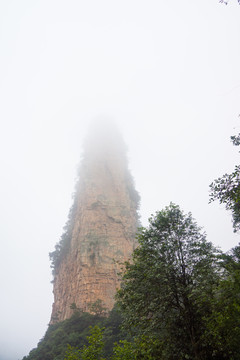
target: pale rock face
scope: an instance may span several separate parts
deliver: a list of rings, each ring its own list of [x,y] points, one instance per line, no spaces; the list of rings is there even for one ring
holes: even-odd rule
[[[119,271],[120,267],[119,263],[129,260],[136,245],[136,236],[138,216],[136,202],[133,197],[133,193],[136,195],[127,166],[126,157],[119,136],[111,136],[111,142],[106,144],[107,138],[104,133],[103,139],[93,146],[90,140],[90,145],[86,146],[85,156],[80,168],[79,182],[77,186],[73,227],[69,249],[56,270],[54,281],[54,299],[51,322],[66,320],[73,314],[71,303],[84,311],[89,311],[89,303],[93,303],[100,299],[105,307],[109,310],[113,308],[116,290],[120,285]]]

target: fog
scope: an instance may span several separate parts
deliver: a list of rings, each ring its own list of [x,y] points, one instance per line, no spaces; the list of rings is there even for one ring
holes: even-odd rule
[[[71,205],[77,171],[88,126],[93,119],[107,118],[116,122],[128,147],[129,166],[141,198],[141,221],[145,227],[151,214],[173,202],[179,205],[186,212],[191,211],[198,224],[206,230],[209,240],[226,251],[239,242],[239,235],[233,234],[230,213],[217,203],[209,204],[209,184],[216,178],[232,170],[239,161],[238,149],[231,144],[230,136],[239,132],[240,94],[240,6],[233,0],[226,6],[215,0],[190,1],[94,0],[87,1],[78,0],[10,0],[0,2],[0,150],[1,166],[0,189],[1,194],[0,213],[1,219],[0,236],[1,242],[0,281],[1,285],[0,360],[19,360],[30,351],[45,334],[53,303],[50,264],[48,255],[60,237]]]

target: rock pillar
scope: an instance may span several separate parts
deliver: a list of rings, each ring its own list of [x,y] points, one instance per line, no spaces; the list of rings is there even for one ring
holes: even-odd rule
[[[75,198],[63,236],[51,254],[52,264],[54,277],[53,284],[54,299],[51,322],[66,320],[72,315],[74,306],[88,312],[90,307],[96,300],[101,300],[104,307],[109,310],[113,307],[116,290],[120,286],[119,269],[119,264],[129,259],[136,244],[136,233],[138,221],[137,209],[139,200],[139,196],[135,189],[131,175],[128,169],[125,146],[121,137],[115,127],[101,124],[90,131],[85,143],[83,158],[79,170],[79,179],[76,185]]]

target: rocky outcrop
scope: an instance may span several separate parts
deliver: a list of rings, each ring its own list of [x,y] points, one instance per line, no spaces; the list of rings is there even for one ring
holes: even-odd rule
[[[134,187],[132,179],[128,169],[124,144],[121,138],[115,129],[101,126],[90,133],[86,141],[84,154],[79,173],[79,180],[77,184],[74,204],[70,216],[65,233],[54,252],[50,254],[52,258],[54,270],[54,299],[51,322],[64,320],[73,314],[73,305],[85,311],[89,311],[90,305],[100,299],[104,306],[109,310],[113,307],[116,290],[120,286],[119,269],[119,264],[129,259],[136,244],[135,239],[138,219],[137,212],[139,197]]]

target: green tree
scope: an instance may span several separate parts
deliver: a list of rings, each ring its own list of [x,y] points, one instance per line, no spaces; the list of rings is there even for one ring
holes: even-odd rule
[[[104,342],[103,357],[110,358],[113,352],[114,343],[118,342],[126,338],[127,334],[121,330],[122,317],[118,309],[114,307],[107,316],[101,316],[83,312],[74,303],[70,306],[74,312],[71,318],[49,325],[45,335],[40,341],[37,347],[30,352],[29,355],[24,357],[24,360],[63,360],[69,344],[73,349],[83,349],[84,345],[89,345],[87,338],[91,335],[90,326],[99,326],[101,329],[105,327],[103,340]],[[72,356],[81,356],[77,353],[72,353]]]
[[[158,339],[153,339],[152,337],[141,335],[143,336],[136,337],[130,342],[126,340],[121,341],[113,347],[113,352],[114,354],[111,360],[139,360],[137,359],[146,360],[155,360],[161,358],[161,346]]]
[[[221,177],[213,181],[210,186],[210,203],[216,200],[225,205],[226,209],[232,211],[232,217],[234,233],[240,230],[240,165],[236,165],[234,171],[230,174],[225,174]],[[235,146],[240,146],[240,133],[236,136],[231,136],[231,140]]]
[[[65,355],[64,360],[104,360],[102,357],[103,349],[104,345],[103,338],[103,332],[104,328],[102,329],[98,327],[100,326],[94,326],[91,330],[91,335],[87,337],[88,341],[88,345],[83,345],[85,346],[81,349],[76,348],[69,345]]]
[[[228,4],[229,0],[219,0],[220,3],[224,3],[226,6]],[[237,0],[239,4],[240,4],[240,0]]]
[[[211,314],[206,319],[207,325],[206,335],[210,336],[208,341],[213,343],[217,355],[227,359],[240,359],[240,275],[240,244],[227,253],[223,255],[223,266],[225,270],[223,278],[219,285],[215,291],[215,295],[212,302],[213,310]],[[210,198],[210,202],[217,200],[221,203],[225,204],[226,209],[232,212],[233,231],[237,233],[240,229],[240,166],[235,166],[234,171],[230,174],[226,174],[214,181],[210,186],[211,191]],[[236,136],[231,136],[232,143],[236,146],[240,146],[240,133]]]
[[[220,358],[234,360],[240,359],[240,341],[239,343],[240,335],[240,246],[238,245],[228,254],[223,254],[223,267],[226,269],[224,277],[215,291],[215,295],[212,302],[212,312],[206,319],[207,328],[205,333],[206,337],[215,349],[215,357]]]
[[[96,301],[92,303],[88,303],[89,308],[89,312],[95,315],[100,316],[106,316],[107,314],[107,309],[104,305],[104,303],[101,299],[97,299]]]
[[[76,347],[74,347],[68,344],[67,350],[65,355],[64,360],[81,360],[81,351]]]
[[[103,338],[103,332],[104,328],[102,329],[97,326],[96,326],[91,329],[91,336],[87,337],[89,344],[88,346],[84,346],[83,350],[82,351],[82,360],[104,360],[102,357],[103,349],[104,345]]]
[[[161,356],[159,354],[154,358],[173,359],[207,359],[212,357],[212,350],[201,340],[205,330],[204,318],[210,311],[214,289],[219,281],[220,266],[218,258],[218,253],[211,243],[206,241],[206,236],[197,225],[190,213],[186,215],[181,211],[179,207],[171,203],[169,207],[157,213],[149,219],[149,228],[142,228],[139,237],[139,247],[134,251],[132,263],[127,262],[125,271],[123,275],[122,286],[117,295],[119,305],[124,315],[124,325],[132,332],[159,339],[158,351],[161,351]]]
[[[112,360],[135,360],[136,358],[134,351],[135,353],[135,349],[134,344],[126,340],[122,340],[124,341],[120,341],[117,345],[116,343],[113,350],[114,356],[113,354]]]

